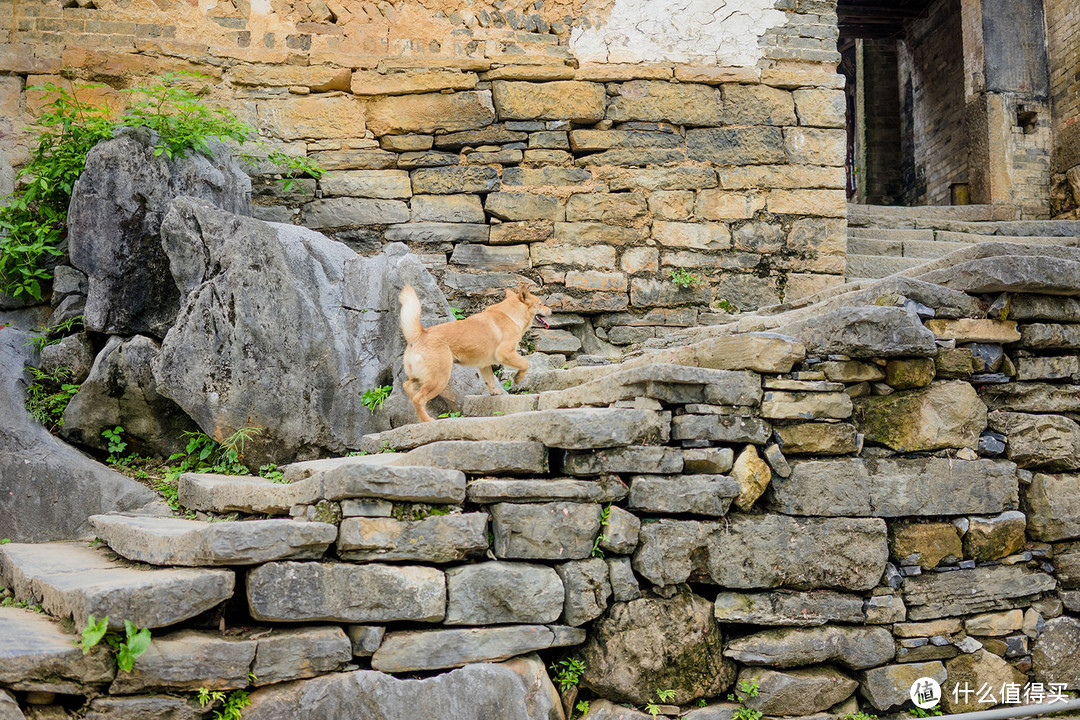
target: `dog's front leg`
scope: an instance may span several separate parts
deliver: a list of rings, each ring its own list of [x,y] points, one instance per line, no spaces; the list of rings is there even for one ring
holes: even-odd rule
[[[486,366],[481,368],[480,369],[480,373],[491,395],[506,394],[506,390],[502,386],[495,377],[491,366]]]

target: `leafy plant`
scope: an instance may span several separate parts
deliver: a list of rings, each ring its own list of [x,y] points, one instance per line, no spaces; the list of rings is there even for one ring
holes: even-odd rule
[[[762,716],[762,712],[745,705],[745,697],[756,697],[759,693],[760,686],[758,677],[754,677],[747,680],[740,680],[737,685],[739,695],[731,693],[728,694],[729,701],[739,702],[741,706],[733,713],[733,720],[760,720]]]
[[[577,702],[574,709],[578,712],[583,714],[583,715],[588,713],[590,708],[590,702],[587,700],[582,700]]]
[[[203,708],[221,703],[223,708],[214,711],[213,720],[241,720],[243,709],[250,705],[250,698],[248,692],[244,690],[235,690],[227,695],[221,691],[213,691],[201,687],[197,692],[197,700]]]
[[[58,368],[52,375],[30,366],[29,371],[35,380],[27,387],[25,405],[30,414],[42,425],[52,430],[63,424],[63,414],[72,397],[78,392],[80,385],[69,382],[73,372],[67,368]]]
[[[676,693],[674,689],[664,689],[666,690],[657,689],[656,692],[657,697],[663,702],[671,702],[674,698]]]
[[[385,385],[369,389],[364,391],[361,398],[361,404],[368,408],[372,415],[379,408],[392,392],[392,385]]]
[[[570,689],[577,686],[583,673],[586,668],[584,661],[576,658],[567,658],[551,664],[548,668],[555,673],[553,680],[558,686],[561,692],[565,692]]]
[[[926,709],[915,707],[910,708],[908,711],[913,717],[920,718],[926,718],[934,716],[939,716],[943,715],[940,705],[934,705],[932,708]]]
[[[48,346],[58,343],[65,336],[77,329],[83,327],[83,314],[71,317],[62,322],[50,327],[44,327],[40,329],[35,333],[31,334],[31,338],[27,345],[32,346],[39,352]]]
[[[189,439],[184,451],[170,455],[168,462],[179,461],[178,465],[173,471],[174,475],[187,472],[209,472],[221,474],[249,474],[249,468],[242,462],[246,444],[263,431],[260,427],[242,427],[224,439],[220,443],[202,432],[185,432],[184,436]]]
[[[691,272],[684,268],[676,268],[670,271],[670,280],[679,287],[685,289],[699,285],[705,282],[704,278]]]
[[[0,545],[8,544],[11,543],[11,542],[10,538],[0,538]]]
[[[877,716],[864,712],[860,711],[855,713],[849,713],[841,716],[839,720],[879,720]]]
[[[706,707],[707,705],[707,701],[703,698],[699,698],[696,703],[698,707]]]
[[[449,411],[438,415],[438,418],[455,418],[464,417],[463,413],[459,411]]]
[[[104,639],[107,644],[115,650],[118,669],[127,672],[132,672],[135,660],[147,650],[151,641],[151,632],[149,628],[139,628],[129,620],[124,620],[125,635],[122,639],[118,634],[108,632],[108,615],[97,621],[92,613],[88,618],[88,624],[84,627],[79,640],[75,642],[87,654]]]
[[[263,159],[280,169],[286,192],[297,177],[304,175],[319,178],[323,171],[306,157],[290,155],[257,140],[257,131],[236,118],[230,111],[210,108],[193,92],[184,87],[182,74],[165,74],[150,85],[127,90],[134,98],[121,118],[113,119],[110,109],[86,105],[76,98],[77,90],[96,85],[71,86],[71,91],[52,83],[29,87],[51,98],[43,107],[37,125],[38,141],[29,161],[18,171],[18,188],[6,206],[0,209],[0,291],[16,297],[25,294],[40,301],[44,284],[52,275],[44,266],[49,256],[62,256],[61,245],[66,235],[67,211],[74,183],[84,169],[87,154],[99,141],[110,138],[119,127],[143,127],[159,133],[154,153],[169,158],[183,157],[188,151],[209,152],[209,141],[216,138],[255,146],[262,153],[238,153],[250,164]]]
[[[135,661],[149,646],[151,641],[150,628],[138,628],[129,620],[124,620],[125,638],[116,644],[117,654],[117,664],[119,669],[126,672],[131,672]]]
[[[90,614],[88,618],[88,623],[84,628],[82,632],[79,644],[83,651],[84,655],[88,654],[104,637],[107,631],[108,615],[96,621],[94,614]]]
[[[100,433],[107,440],[109,456],[107,461],[111,464],[115,464],[119,461],[121,454],[127,447],[128,443],[122,440],[122,434],[124,430],[122,426],[117,426],[111,430],[107,428]]]
[[[456,320],[463,320],[466,316],[465,312],[459,308],[451,307],[450,309],[453,316]]]
[[[271,463],[267,464],[261,465],[259,469],[259,475],[276,483],[285,483],[283,472],[278,467],[276,464]]]
[[[754,677],[749,680],[740,680],[738,683],[738,687],[739,691],[749,697],[757,697],[760,689],[759,679]]]
[[[605,533],[601,532],[595,539],[590,556],[604,558],[604,552],[600,545],[608,539]],[[600,524],[602,528],[608,526],[610,522],[611,503],[610,503],[601,510]]]

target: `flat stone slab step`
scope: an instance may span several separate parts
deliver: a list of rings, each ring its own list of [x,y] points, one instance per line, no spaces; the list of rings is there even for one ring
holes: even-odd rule
[[[942,242],[964,243],[969,244],[988,242],[1005,242],[1030,245],[1048,245],[1068,247],[1075,247],[1077,243],[1077,238],[1073,236],[1064,237],[1058,236],[1020,236],[981,234],[966,232],[938,231],[936,235],[936,240]]]
[[[473,395],[462,398],[462,414],[467,417],[481,417],[512,414],[533,411],[537,409],[538,393],[527,394]]]
[[[934,241],[934,229],[920,229],[900,228],[896,229],[872,227],[850,227],[848,231],[849,243],[848,247],[849,253],[852,249],[851,240],[874,240],[895,242],[916,241]]]
[[[847,247],[847,253],[856,255],[903,257],[904,240],[880,239],[865,237],[849,237]],[[932,242],[932,237],[928,240]]]
[[[337,536],[337,526],[325,523],[273,519],[245,521],[207,522],[177,518],[122,515],[94,515],[88,519],[97,535],[107,543],[111,549],[129,560],[157,565],[200,566],[249,565],[284,559],[319,559]]]
[[[408,631],[387,633],[382,644],[372,657],[372,669],[390,673],[453,668],[476,662],[491,662],[505,660],[515,656],[549,648],[582,644],[586,634],[583,629],[565,626],[522,625],[484,628]]]
[[[914,268],[926,262],[924,259],[915,258],[875,256],[850,254],[847,256],[846,271],[846,277],[853,277],[879,279]]]
[[[439,441],[454,440],[536,441],[550,447],[569,449],[587,449],[666,441],[669,425],[658,412],[633,409],[583,408],[536,411],[524,417],[514,415],[485,418],[448,418],[426,423],[408,425],[363,437],[361,449],[372,453],[384,448],[404,450]]]
[[[22,691],[38,691],[68,694],[83,694],[88,686],[106,684],[112,681],[116,671],[111,655],[105,646],[97,647],[85,655],[75,643],[78,638],[63,629],[59,622],[28,609],[0,607],[0,686]]]
[[[721,370],[674,364],[650,364],[633,367],[615,369],[608,375],[569,389],[540,393],[537,406],[541,410],[587,406],[604,406],[620,401],[646,397],[667,403],[704,403],[737,406],[753,406],[760,403],[762,393],[760,376],[750,371]]]
[[[974,222],[955,220],[946,220],[930,218],[917,218],[915,224],[917,228],[965,232],[987,235],[1018,236],[1049,236],[1072,237],[1080,236],[1080,220],[1023,220]]]
[[[38,599],[46,611],[60,618],[72,617],[77,628],[84,628],[91,613],[99,619],[108,615],[110,628],[121,630],[126,619],[141,627],[158,628],[172,625],[199,615],[231,597],[234,591],[235,575],[232,570],[197,568],[153,568],[146,566],[128,566],[110,558],[105,548],[89,548],[84,543],[0,544],[0,580],[11,589],[18,600]]]
[[[912,221],[916,218],[930,218],[946,220],[979,221],[1001,221],[1017,219],[1018,210],[1013,207],[997,205],[918,206],[884,206],[848,204],[848,225],[861,226],[905,220]]]
[[[322,499],[339,500],[358,498],[370,498],[401,502],[417,502],[437,504],[459,504],[465,496],[465,475],[459,471],[433,467],[394,466],[403,456],[385,453],[374,455],[345,457],[297,463],[284,467],[285,484],[273,483],[248,476],[228,476],[204,474],[186,474],[181,476],[178,486],[178,500],[185,507],[211,512],[239,512],[253,514],[285,515],[295,505],[313,504]]]
[[[437,442],[422,446],[403,454],[387,454],[394,466],[420,466],[459,470],[469,475],[546,475],[549,469],[548,450],[542,443],[533,441],[478,441],[453,440]]]

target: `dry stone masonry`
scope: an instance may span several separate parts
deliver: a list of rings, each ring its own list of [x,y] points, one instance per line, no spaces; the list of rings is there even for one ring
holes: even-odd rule
[[[1033,681],[1080,689],[1080,478],[1077,467],[1080,378],[1076,372],[1080,252],[1062,247],[982,244],[902,276],[841,289],[722,325],[690,329],[670,347],[643,351],[620,365],[539,372],[533,394],[469,397],[465,415],[366,435],[361,454],[291,464],[281,484],[259,478],[189,474],[180,479],[179,501],[196,519],[116,513],[89,518],[100,544],[0,544],[0,580],[15,599],[41,604],[49,618],[26,609],[0,608],[0,683],[33,718],[46,704],[87,705],[89,717],[133,718],[160,706],[179,719],[200,717],[190,695],[199,688],[252,690],[245,718],[346,717],[358,706],[378,717],[563,718],[566,712],[544,666],[566,656],[585,661],[578,697],[592,698],[589,718],[638,717],[616,703],[645,704],[664,688],[691,718],[727,717],[735,706],[721,701],[737,679],[758,681],[761,693],[744,701],[772,717],[822,717],[902,709],[914,679],[929,676],[942,683],[946,711],[978,709],[994,704],[951,694],[954,686]],[[154,628],[152,648],[124,674],[102,650],[84,656],[70,641],[91,613]]]

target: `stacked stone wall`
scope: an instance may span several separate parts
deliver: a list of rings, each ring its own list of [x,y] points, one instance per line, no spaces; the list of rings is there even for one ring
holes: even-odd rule
[[[284,192],[265,166],[255,201],[258,217],[316,227],[361,251],[372,252],[391,241],[404,241],[429,264],[454,305],[471,312],[505,287],[526,281],[541,289],[564,318],[535,344],[551,351],[611,354],[612,346],[665,326],[682,327],[719,320],[731,305],[745,310],[805,296],[841,282],[845,251],[844,98],[837,64],[835,3],[818,0],[755,2],[707,26],[709,38],[686,36],[696,17],[716,2],[679,10],[686,21],[660,32],[649,57],[617,40],[622,14],[654,11],[617,4],[587,12],[556,3],[534,11],[387,7],[369,18],[360,3],[287,3],[264,14],[224,2],[205,12],[177,3],[1,3],[0,26],[10,41],[0,49],[0,105],[5,108],[2,144],[14,165],[25,159],[33,120],[44,98],[28,88],[43,82],[96,81],[103,85],[80,91],[84,98],[120,109],[131,97],[123,93],[158,72],[200,71],[206,101],[229,108],[282,149],[316,160],[328,173]],[[685,288],[671,281],[675,270],[691,273]]]
[[[1050,63],[1051,96],[1053,111],[1055,143],[1053,159],[1053,172],[1062,173],[1080,164],[1080,73],[1080,8],[1065,0],[1047,0],[1045,4],[1048,48]]]
[[[541,663],[478,665],[538,651],[547,663],[569,656],[585,662],[577,697],[590,700],[589,719],[647,717],[611,703],[645,704],[661,689],[674,691],[665,714],[708,719],[737,709],[721,700],[736,679],[760,683],[760,694],[742,700],[770,716],[832,716],[906,708],[912,681],[929,676],[941,682],[946,713],[1004,704],[1001,687],[1041,683],[1045,698],[1080,686],[1080,474],[1080,309],[1075,250],[986,243],[898,277],[783,312],[744,317],[726,328],[696,328],[680,344],[609,367],[583,367],[540,374],[533,394],[466,398],[464,417],[400,427],[363,438],[364,455],[299,463],[284,468],[284,485],[253,477],[184,475],[177,496],[194,520],[107,515],[90,519],[96,533],[126,564],[80,544],[0,545],[0,576],[9,593],[81,628],[90,612],[154,627],[154,643],[130,676],[64,642],[64,630],[27,610],[0,609],[1,682],[22,705],[60,700],[73,709],[92,694],[91,717],[134,717],[147,704],[173,702],[177,718],[199,716],[182,697],[200,687],[253,689],[245,718],[340,717],[359,702],[380,717],[413,717],[429,692],[473,698],[462,717],[486,717],[490,695],[469,674],[500,666],[536,679],[533,692],[499,686],[503,717],[562,717]],[[406,698],[393,678],[465,666],[466,670],[412,682]],[[13,638],[50,638],[48,662]]]

